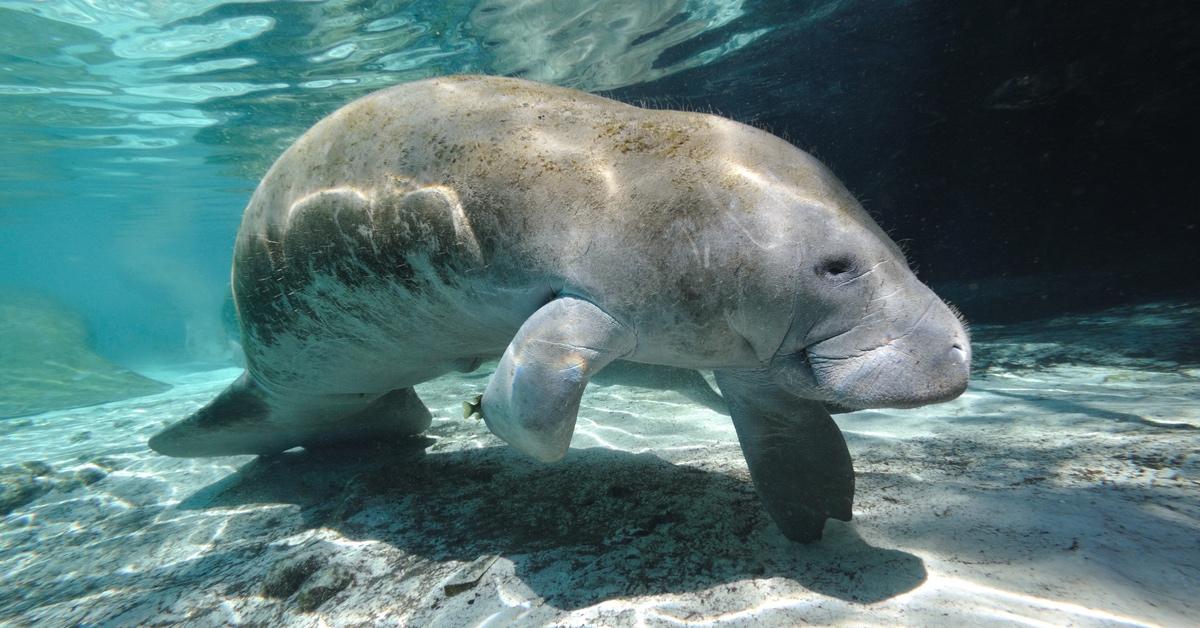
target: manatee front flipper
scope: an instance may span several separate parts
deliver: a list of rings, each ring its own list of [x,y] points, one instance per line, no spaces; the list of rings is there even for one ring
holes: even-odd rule
[[[276,454],[298,444],[287,442],[286,437],[270,420],[270,408],[261,389],[247,373],[243,374],[213,400],[187,418],[158,433],[149,440],[149,446],[161,454],[178,457],[197,457],[251,454]]]
[[[637,343],[633,333],[594,304],[576,297],[560,297],[542,307],[526,320],[506,350],[481,399],[481,414],[492,432],[522,452],[547,462],[562,458],[569,447],[582,394],[591,375],[612,361],[632,352]]]
[[[850,521],[855,479],[849,452],[841,432],[822,403],[796,397],[778,387],[764,370],[716,370],[716,380],[727,403],[754,483],[768,513],[786,537],[794,541],[808,542],[820,539],[826,518]]]

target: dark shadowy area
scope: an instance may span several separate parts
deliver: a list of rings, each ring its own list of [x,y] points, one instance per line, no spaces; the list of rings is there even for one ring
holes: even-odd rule
[[[1058,317],[1027,323],[1020,326],[1000,325],[977,326],[972,332],[974,352],[972,366],[975,376],[1022,371],[1034,371],[1067,365],[1084,365],[1157,372],[1200,366],[1200,304],[1196,301],[1165,301],[1122,306],[1093,314]]]
[[[753,45],[710,66],[612,92],[611,96],[654,106],[712,110],[778,133],[824,160],[906,248],[921,277],[930,283],[961,282],[958,303],[973,320],[1010,320],[1103,306],[1163,292],[1193,291],[1200,280],[1200,224],[1195,197],[1195,141],[1200,132],[1200,5],[1182,1],[1144,2],[955,2],[948,0],[887,3],[850,0],[838,2],[757,1],[742,19],[775,28]],[[1029,286],[1029,274],[1053,280],[1045,290]],[[986,279],[985,289],[968,285]]]

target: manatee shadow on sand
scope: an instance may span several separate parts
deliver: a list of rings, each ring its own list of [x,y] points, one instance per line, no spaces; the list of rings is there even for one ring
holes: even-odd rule
[[[236,473],[186,498],[179,509],[229,508],[259,504],[295,504],[300,526],[333,528],[350,539],[380,541],[410,555],[440,563],[497,555],[513,560],[516,575],[551,606],[570,611],[617,597],[690,592],[752,578],[785,577],[812,591],[847,601],[870,604],[910,591],[927,579],[923,561],[909,553],[870,546],[858,536],[852,524],[830,521],[821,542],[805,545],[788,542],[767,518],[748,479],[683,465],[674,465],[651,455],[604,449],[572,450],[564,461],[549,465],[528,460],[505,446],[454,452],[425,452],[434,440],[420,437],[406,443],[355,450],[315,452],[295,451],[250,462]]]

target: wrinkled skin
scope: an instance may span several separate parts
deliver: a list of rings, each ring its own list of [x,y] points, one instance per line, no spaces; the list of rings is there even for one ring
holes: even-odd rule
[[[233,282],[248,364],[247,374],[205,408],[154,437],[150,446],[167,455],[196,456],[278,452],[294,446],[401,436],[425,430],[431,417],[410,387],[452,370],[473,370],[483,359],[502,358],[477,407],[492,431],[522,451],[549,462],[566,454],[583,390],[592,375],[617,359],[653,365],[714,369],[764,506],[790,539],[819,539],[826,517],[849,519],[854,488],[848,450],[828,410],[915,406],[952,399],[966,387],[970,356],[968,337],[956,314],[914,277],[898,248],[827,169],[810,156],[770,134],[712,115],[642,109],[571,90],[506,78],[449,77],[397,86],[353,102],[314,126],[277,161],[250,200],[236,244]]]

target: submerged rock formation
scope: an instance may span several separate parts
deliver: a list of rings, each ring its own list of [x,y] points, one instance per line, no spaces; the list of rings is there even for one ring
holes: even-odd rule
[[[34,295],[4,295],[0,296],[0,392],[0,419],[9,418],[61,409],[91,405],[162,392],[170,387],[127,370],[94,353],[89,347],[86,330],[81,317],[47,298]]]

